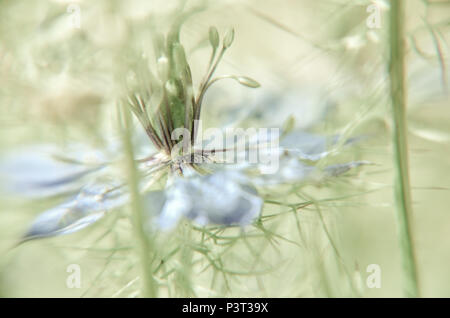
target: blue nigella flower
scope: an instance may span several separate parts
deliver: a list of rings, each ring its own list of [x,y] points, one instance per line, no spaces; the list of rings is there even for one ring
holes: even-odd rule
[[[323,167],[318,167],[313,164],[334,152],[338,146],[349,144],[354,140],[344,140],[339,136],[323,137],[300,130],[282,131],[281,136],[273,131],[267,135],[255,134],[243,142],[234,138],[218,148],[214,143],[204,146],[199,137],[199,123],[204,94],[212,84],[223,79],[232,79],[245,86],[255,88],[260,85],[252,79],[244,76],[225,76],[213,77],[218,64],[234,40],[234,30],[227,31],[221,43],[218,31],[212,27],[209,31],[209,40],[213,50],[208,69],[196,93],[193,88],[191,72],[179,35],[183,16],[165,36],[158,34],[153,37],[156,55],[155,73],[148,66],[148,61],[142,57],[137,58],[132,81],[127,83],[128,92],[120,103],[132,111],[146,133],[148,149],[154,147],[155,151],[142,159],[136,157],[137,169],[141,176],[139,187],[145,206],[149,207],[147,230],[170,230],[184,217],[200,225],[246,226],[251,224],[261,215],[264,200],[257,194],[259,189],[285,183],[297,183],[312,180],[319,182],[339,175],[354,167],[365,164],[361,161]],[[121,161],[120,146],[114,145],[103,151],[88,149],[81,145],[71,145],[71,151],[62,151],[51,146],[35,147],[3,159],[0,165],[4,189],[32,198],[42,198],[59,195],[65,199],[61,204],[44,212],[37,217],[23,237],[22,241],[71,233],[78,231],[102,218],[105,214],[126,204],[130,197],[127,181],[123,179],[115,163]],[[165,188],[155,191],[150,185],[168,175]],[[285,102],[273,95],[270,102],[275,110],[278,103]],[[273,159],[273,161],[249,160],[252,156]]]

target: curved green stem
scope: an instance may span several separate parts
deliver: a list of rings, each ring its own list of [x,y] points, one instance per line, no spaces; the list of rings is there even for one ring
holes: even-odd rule
[[[134,159],[134,153],[131,140],[131,117],[128,108],[122,106],[123,119],[125,126],[123,130],[123,143],[126,156],[126,164],[128,175],[128,180],[131,199],[132,219],[139,257],[140,258],[141,272],[140,277],[142,289],[141,295],[144,297],[157,297],[157,286],[153,276],[153,272],[152,270],[153,264],[151,255],[152,249],[151,243],[143,227],[143,211],[139,188],[139,176],[136,167],[136,162]]]
[[[411,219],[412,213],[411,194],[408,165],[407,127],[406,114],[406,103],[404,45],[404,0],[392,0],[390,14],[390,63],[389,68],[391,97],[393,117],[393,134],[395,177],[395,192],[398,234],[401,253],[403,276],[403,288],[406,297],[419,297],[419,293],[418,280],[411,228]]]

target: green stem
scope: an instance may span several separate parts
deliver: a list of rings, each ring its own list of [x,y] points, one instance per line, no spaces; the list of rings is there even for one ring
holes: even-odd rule
[[[152,260],[151,253],[152,249],[151,242],[143,227],[143,211],[139,188],[139,176],[137,172],[136,165],[134,158],[134,153],[132,145],[132,137],[130,128],[131,126],[131,116],[128,108],[122,107],[125,126],[123,133],[123,143],[126,155],[126,161],[128,176],[128,180],[131,199],[132,221],[139,255],[140,259],[141,271],[140,277],[142,289],[141,295],[144,297],[157,297],[157,286],[152,274]]]
[[[404,0],[392,0],[390,12],[390,63],[389,68],[390,78],[391,98],[393,113],[393,134],[395,177],[395,192],[398,234],[400,246],[403,272],[403,288],[406,297],[419,297],[419,290],[411,227],[411,220],[412,212],[411,195],[408,165],[407,127],[406,114],[406,105],[404,47]]]
[[[213,64],[210,64],[207,74],[201,84],[199,88],[198,95],[195,101],[194,118],[193,116],[194,123],[192,127],[191,136],[191,144],[194,145],[197,136],[198,122],[200,118],[203,99],[206,92],[206,88],[217,67],[223,56],[227,48],[223,46],[217,58]],[[214,51],[212,61],[216,54],[215,49]]]

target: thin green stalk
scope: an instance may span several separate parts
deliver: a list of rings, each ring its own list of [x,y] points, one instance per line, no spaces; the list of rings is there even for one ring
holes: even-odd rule
[[[181,265],[180,269],[177,274],[177,284],[179,288],[179,296],[184,297],[195,297],[195,292],[193,288],[192,280],[193,272],[193,265],[192,234],[192,227],[187,222],[180,230],[180,237],[183,241],[179,243],[181,247],[180,252],[180,260]]]
[[[131,198],[132,220],[137,246],[141,266],[140,275],[142,290],[141,295],[144,297],[157,297],[157,286],[153,276],[151,251],[152,251],[151,243],[149,238],[143,227],[143,211],[139,188],[139,176],[137,172],[136,165],[134,158],[134,153],[131,140],[131,118],[129,110],[124,106],[122,110],[125,126],[123,132],[123,144],[125,149],[129,188]]]
[[[397,219],[398,234],[401,253],[403,276],[403,288],[406,297],[419,297],[418,277],[416,267],[411,227],[412,206],[408,164],[407,127],[406,114],[406,105],[404,47],[404,0],[392,0],[390,14],[390,63],[389,68],[390,78],[391,98],[393,113],[393,135],[395,178],[395,192]]]

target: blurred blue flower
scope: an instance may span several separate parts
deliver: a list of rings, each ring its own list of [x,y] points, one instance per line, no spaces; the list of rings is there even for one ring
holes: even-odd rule
[[[147,228],[151,231],[158,230],[169,230],[175,227],[181,218],[187,218],[199,225],[246,226],[251,224],[262,214],[263,200],[258,194],[258,189],[279,184],[304,182],[308,180],[319,182],[339,175],[366,162],[352,162],[324,167],[316,166],[315,162],[333,153],[339,146],[353,143],[352,139],[344,140],[339,136],[324,137],[312,134],[298,127],[284,132],[281,138],[277,134],[256,135],[246,141],[244,147],[240,147],[239,140],[220,148],[196,149],[197,126],[206,89],[219,80],[232,79],[245,86],[255,88],[260,85],[249,77],[229,75],[213,78],[214,71],[225,52],[232,44],[235,31],[229,30],[225,35],[219,48],[219,34],[215,28],[210,28],[209,35],[212,53],[208,70],[196,94],[193,89],[191,73],[179,35],[182,18],[174,26],[166,37],[159,35],[155,36],[157,74],[152,73],[147,60],[137,56],[131,83],[127,84],[128,93],[121,102],[133,112],[147,136],[145,149],[156,148],[156,152],[141,159],[136,158],[137,168],[141,177],[139,187],[145,206]],[[123,179],[116,163],[122,160],[120,148],[116,145],[102,151],[87,148],[81,145],[71,145],[69,152],[49,146],[30,148],[3,159],[0,163],[3,190],[33,198],[64,197],[61,204],[44,212],[37,217],[23,237],[22,241],[71,233],[80,230],[97,221],[109,212],[126,204],[130,197],[127,181]],[[293,103],[304,104],[301,108],[294,107],[296,117],[309,118],[303,129],[322,119],[325,108],[313,116],[309,113],[310,105],[302,103],[303,94],[296,96],[290,91],[288,95],[275,95],[266,100],[272,110],[268,114],[262,107],[263,124],[277,128],[279,117],[272,113],[278,106]],[[237,160],[250,157],[261,149],[276,158],[276,170],[269,172],[267,164],[259,161]],[[149,191],[148,184],[164,175],[169,175],[166,187],[158,191]],[[188,136],[174,136],[174,132],[180,127],[189,132]],[[187,153],[174,151],[179,143],[189,146]],[[257,116],[258,112],[252,111],[248,116]],[[231,151],[233,155],[230,161],[227,156]]]

